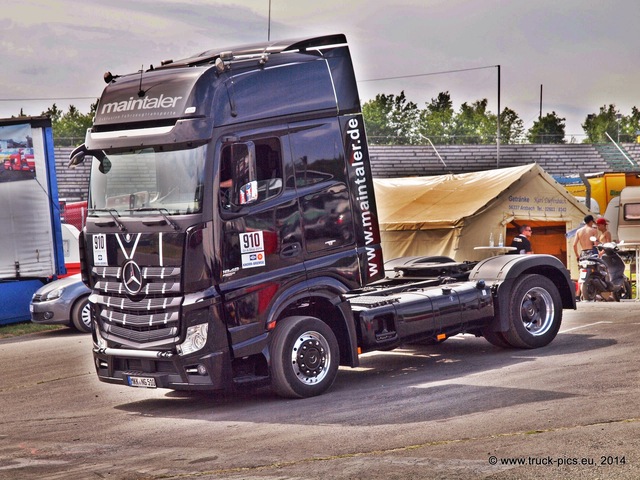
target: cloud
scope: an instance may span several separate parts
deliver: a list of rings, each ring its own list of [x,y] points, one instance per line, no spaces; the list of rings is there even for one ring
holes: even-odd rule
[[[293,0],[271,0],[271,39],[279,39],[342,32],[349,40],[357,76],[360,80],[501,65],[502,77],[501,106],[514,109],[529,128],[538,115],[540,85],[544,85],[543,110],[567,117],[567,132],[582,133],[580,125],[587,113],[595,112],[605,103],[615,103],[626,115],[637,102],[636,86],[640,81],[635,24],[640,16],[640,1],[623,0],[604,5],[600,0],[538,0],[531,2],[452,0],[350,0],[327,0],[320,2]],[[103,72],[128,73],[168,59],[184,58],[209,49],[266,40],[268,32],[268,0],[183,0],[21,0],[4,9],[0,34],[1,98],[23,98],[98,97],[104,87]],[[456,104],[488,98],[490,111],[497,111],[497,75],[495,68],[458,73],[359,84],[362,100],[372,99],[378,93],[399,93],[404,89],[409,99],[421,106],[442,91],[449,91]],[[4,102],[0,102],[0,116],[15,114],[23,107],[35,115],[55,102]],[[61,109],[72,103],[82,110],[92,101],[59,100]]]

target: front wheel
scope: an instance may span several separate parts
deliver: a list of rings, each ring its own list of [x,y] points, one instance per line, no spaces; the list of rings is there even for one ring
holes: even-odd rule
[[[80,332],[85,333],[90,333],[92,330],[92,323],[90,305],[88,300],[88,296],[86,296],[76,301],[76,302],[73,306],[71,313],[71,321],[74,328]]]
[[[278,321],[271,340],[271,376],[272,388],[278,395],[291,398],[305,398],[322,394],[332,385],[337,375],[339,363],[339,347],[335,335],[329,326],[317,318],[311,317],[296,316],[288,317]]]
[[[562,320],[562,302],[557,288],[551,280],[541,275],[534,274],[523,276],[516,281],[510,293],[509,300],[509,329],[504,334],[505,339],[513,346],[519,348],[536,348],[545,346],[551,342],[557,334]]]

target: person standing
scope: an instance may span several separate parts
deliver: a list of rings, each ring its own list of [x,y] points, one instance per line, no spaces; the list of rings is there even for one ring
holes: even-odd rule
[[[597,236],[597,232],[595,220],[593,216],[589,214],[584,217],[584,221],[585,225],[577,230],[574,240],[573,245],[574,252],[577,260],[579,260],[582,252],[585,251],[589,251],[593,252],[594,248],[594,242],[590,239]]]
[[[596,220],[597,236],[598,244],[601,244],[611,242],[612,240],[611,232],[607,229],[608,222],[605,218],[601,217]]]
[[[515,247],[517,249],[508,253],[515,254],[531,254],[533,253],[530,241],[530,239],[532,232],[532,228],[526,224],[519,227],[519,235],[514,237],[511,243],[511,247]]]

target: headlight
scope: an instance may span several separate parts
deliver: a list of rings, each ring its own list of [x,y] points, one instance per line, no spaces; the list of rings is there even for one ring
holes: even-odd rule
[[[208,324],[205,323],[188,327],[185,340],[182,344],[177,346],[178,352],[182,355],[187,355],[203,348],[206,344],[208,332]]]
[[[46,295],[44,299],[46,301],[50,301],[58,298],[61,297],[64,291],[64,287],[62,287],[53,290],[47,294]]]

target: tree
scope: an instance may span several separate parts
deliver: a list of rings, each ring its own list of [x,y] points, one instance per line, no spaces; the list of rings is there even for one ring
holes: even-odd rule
[[[58,121],[62,115],[63,114],[62,110],[59,109],[55,103],[54,104],[41,114],[41,115],[45,116],[49,116],[52,122],[52,124]]]
[[[44,112],[41,115],[47,115],[51,118],[53,134],[57,145],[64,145],[73,146],[83,139],[88,128],[91,127],[97,107],[97,102],[91,105],[89,114],[82,114],[74,105],[70,105],[67,112],[63,113],[55,104]]]
[[[524,124],[515,111],[509,108],[504,108],[500,116],[500,129],[501,143],[506,144],[512,144],[521,142],[524,136]]]
[[[638,136],[638,132],[640,132],[640,111],[636,106],[632,107],[632,112],[629,117],[625,117],[625,121],[623,125],[624,135],[624,141],[629,142],[635,142]]]
[[[377,94],[375,99],[365,103],[362,109],[370,144],[385,144],[394,145],[413,144],[417,143],[416,126],[418,122],[419,110],[416,104],[407,100],[403,90],[398,96],[394,95]]]
[[[565,119],[558,116],[555,111],[553,111],[535,121],[532,127],[529,129],[527,137],[530,143],[543,144],[561,144],[565,143]]]
[[[620,125],[619,120],[621,116],[617,110],[614,104],[600,107],[599,114],[589,114],[586,119],[582,127],[587,136],[585,143],[609,143],[608,135],[615,140],[619,131]]]
[[[496,115],[487,110],[488,99],[476,100],[471,106],[465,102],[461,105],[460,110],[455,119],[453,136],[455,137],[453,143],[458,144],[483,144],[494,143],[497,135],[497,119]]]
[[[449,92],[440,92],[436,99],[432,98],[430,103],[426,103],[426,108],[420,111],[419,117],[418,134],[428,138],[435,143],[446,144],[450,143],[451,133],[455,116]]]

